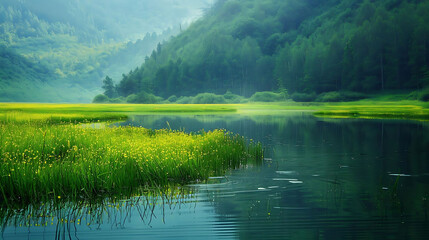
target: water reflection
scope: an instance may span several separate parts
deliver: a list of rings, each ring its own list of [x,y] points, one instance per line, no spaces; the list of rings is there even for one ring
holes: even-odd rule
[[[263,142],[267,148],[266,165],[257,171],[236,171],[228,178],[233,181],[225,185],[223,189],[207,190],[214,198],[216,212],[225,217],[227,222],[232,219],[238,222],[240,239],[279,239],[322,238],[326,239],[345,238],[385,238],[400,239],[419,238],[427,236],[428,221],[427,216],[429,188],[429,154],[429,132],[428,123],[396,120],[319,119],[305,113],[296,112],[288,114],[240,116],[236,115],[187,117],[181,116],[137,116],[129,123],[149,127],[161,128],[168,123],[176,128],[180,127],[188,131],[197,131],[202,128],[208,130],[220,127]]]
[[[2,227],[2,238],[7,239],[86,239],[90,238],[99,239],[121,239],[123,235],[132,238],[139,236],[143,233],[156,238],[160,237],[166,239],[172,236],[161,232],[173,222],[178,227],[191,228],[195,219],[212,219],[207,208],[211,207],[203,201],[198,200],[198,194],[190,187],[182,187],[171,190],[160,190],[153,192],[148,192],[144,195],[122,199],[114,197],[95,202],[84,201],[80,202],[53,202],[17,209],[1,209],[0,220]],[[179,237],[182,230],[177,231]],[[196,213],[197,217],[191,217]],[[187,234],[185,230],[183,237]]]
[[[210,179],[210,184],[196,184],[187,186],[188,192],[171,198],[155,197],[151,198],[143,197],[122,201],[120,207],[108,201],[94,208],[100,210],[92,211],[93,217],[84,214],[80,217],[67,217],[67,224],[60,224],[62,216],[73,216],[88,212],[86,208],[80,208],[75,205],[63,206],[61,210],[49,211],[48,221],[31,222],[32,227],[19,227],[9,219],[4,230],[4,239],[28,238],[37,239],[49,238],[59,231],[61,238],[81,239],[96,238],[116,239],[120,238],[151,239],[318,239],[423,239],[429,235],[428,209],[429,187],[429,123],[398,120],[356,120],[320,119],[305,113],[294,112],[286,114],[282,113],[274,115],[253,115],[177,116],[166,115],[152,116],[135,116],[121,125],[135,125],[151,128],[162,128],[183,129],[190,132],[222,128],[262,142],[267,147],[263,167],[235,170],[224,176]],[[34,224],[45,224],[44,228],[34,226]],[[21,216],[25,219],[27,212],[22,212]],[[81,225],[75,224],[80,219]]]

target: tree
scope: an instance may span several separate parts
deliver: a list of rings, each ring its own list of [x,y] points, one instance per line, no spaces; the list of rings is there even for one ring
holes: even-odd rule
[[[112,98],[117,97],[117,91],[112,79],[108,76],[107,75],[103,81],[103,86],[101,87],[105,90],[104,93],[107,97]]]

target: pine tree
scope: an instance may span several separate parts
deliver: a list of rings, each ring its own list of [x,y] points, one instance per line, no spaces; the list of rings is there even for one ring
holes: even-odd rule
[[[112,98],[117,97],[117,91],[112,79],[108,76],[107,75],[103,81],[103,86],[101,87],[105,90],[104,93],[107,97]]]

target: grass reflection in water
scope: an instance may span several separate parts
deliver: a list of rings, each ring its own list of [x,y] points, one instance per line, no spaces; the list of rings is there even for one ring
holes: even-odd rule
[[[101,197],[89,200],[73,201],[55,200],[45,203],[25,205],[20,206],[16,205],[15,208],[0,208],[0,223],[2,227],[2,233],[7,228],[14,228],[19,231],[24,230],[23,234],[30,236],[30,232],[44,231],[48,230],[52,235],[55,231],[55,239],[68,239],[77,238],[76,234],[80,231],[101,229],[104,226],[117,229],[125,228],[127,223],[130,222],[133,215],[141,220],[139,224],[143,224],[151,227],[154,221],[166,223],[165,216],[189,203],[197,202],[197,195],[192,188],[172,186],[161,189],[159,188],[148,190],[141,189],[133,194],[135,196],[115,196],[104,198]]]

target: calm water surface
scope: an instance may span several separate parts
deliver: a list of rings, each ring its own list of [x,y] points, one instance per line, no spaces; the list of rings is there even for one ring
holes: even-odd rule
[[[183,187],[181,194],[167,193],[165,197],[153,196],[139,197],[117,203],[106,203],[90,210],[73,205],[50,212],[49,217],[30,222],[31,226],[19,226],[22,222],[11,216],[3,231],[3,239],[228,239],[427,239],[429,235],[428,203],[429,195],[429,124],[424,122],[397,120],[318,119],[308,113],[291,112],[272,115],[225,115],[177,116],[171,115],[149,116],[134,116],[127,122],[120,124],[157,128],[183,129],[188,132],[223,128],[263,143],[266,148],[264,166],[231,171],[224,176],[209,179],[209,184],[196,184]]]

